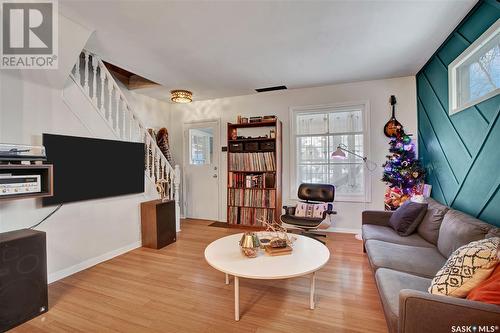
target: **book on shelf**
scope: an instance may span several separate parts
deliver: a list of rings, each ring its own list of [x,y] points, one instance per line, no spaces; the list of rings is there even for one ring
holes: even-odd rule
[[[229,153],[229,171],[275,171],[276,167],[275,157],[273,152],[259,152],[255,153]]]
[[[228,222],[231,224],[235,224],[249,226],[262,226],[261,220],[264,220],[270,222],[274,219],[274,209],[257,208],[235,207],[229,207],[228,214]]]
[[[275,195],[276,191],[272,189],[268,190],[242,189],[239,189],[230,188],[228,191],[228,205],[232,206],[255,207],[271,208],[275,208]]]
[[[275,176],[273,173],[257,174],[246,174],[235,172],[229,172],[228,177],[228,187],[243,188],[271,188],[275,187]]]

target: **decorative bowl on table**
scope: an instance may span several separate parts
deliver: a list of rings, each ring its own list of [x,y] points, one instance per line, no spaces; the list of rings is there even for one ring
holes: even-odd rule
[[[260,245],[260,243],[259,239],[255,233],[251,232],[247,232],[245,233],[244,233],[239,243],[242,253],[246,256],[252,258],[256,257],[258,253]]]

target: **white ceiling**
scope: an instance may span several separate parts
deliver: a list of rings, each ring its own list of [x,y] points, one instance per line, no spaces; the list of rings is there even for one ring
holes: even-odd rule
[[[87,46],[112,63],[163,85],[163,88],[145,89],[142,93],[168,101],[169,89],[188,89],[193,91],[195,100],[252,94],[256,88],[285,84],[289,89],[326,85],[345,82],[414,75],[473,6],[476,0],[434,1],[264,1],[234,1],[228,2],[194,1],[186,2],[154,1],[79,1],[60,0],[59,4],[62,14],[96,31]]]

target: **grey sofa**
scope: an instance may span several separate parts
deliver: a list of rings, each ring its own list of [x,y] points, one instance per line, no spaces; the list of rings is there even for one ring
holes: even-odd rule
[[[391,333],[452,332],[452,326],[493,325],[500,325],[500,306],[451,297],[429,294],[427,290],[436,272],[443,266],[447,259],[456,249],[470,242],[488,237],[500,237],[500,229],[456,210],[450,209],[429,198],[428,210],[416,233],[406,237],[399,236],[388,224],[392,212],[376,211],[364,211],[362,215],[362,224],[363,246],[375,275],[376,282],[381,299],[388,327]]]

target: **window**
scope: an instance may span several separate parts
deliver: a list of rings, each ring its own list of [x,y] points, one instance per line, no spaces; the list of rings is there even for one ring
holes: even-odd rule
[[[500,93],[500,19],[493,25],[449,65],[449,99],[450,115],[456,113],[481,102]]]
[[[198,128],[196,129],[189,129],[190,159],[190,165],[200,165],[211,164],[212,160],[213,152],[213,128]]]
[[[365,146],[366,134],[366,103],[358,103],[356,104],[314,107],[292,108],[292,139],[291,174],[292,179],[291,194],[295,196],[298,186],[302,183],[328,183],[336,185],[336,201],[363,201],[368,200],[369,192],[367,188],[367,173],[362,159],[346,152],[347,159],[343,160],[332,158],[331,155],[336,149],[339,144],[343,144],[350,150],[362,156],[367,154]]]

